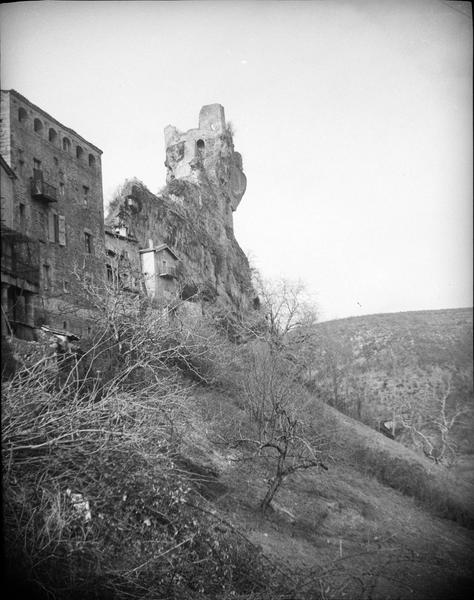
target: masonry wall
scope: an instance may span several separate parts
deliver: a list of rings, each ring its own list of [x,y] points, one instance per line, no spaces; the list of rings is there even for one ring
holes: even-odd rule
[[[105,239],[106,255],[106,267],[107,281],[109,285],[111,284],[124,287],[129,290],[137,292],[141,290],[141,273],[140,256],[138,252],[138,242],[131,238],[114,234],[110,229],[106,229]]]
[[[14,190],[14,180],[4,167],[2,163],[0,166],[0,190],[1,212],[1,221],[3,225],[13,230],[14,204],[14,199],[15,195]]]
[[[17,176],[15,208],[13,218],[15,229],[24,233],[39,241],[41,278],[41,301],[37,311],[36,324],[44,322],[60,327],[77,328],[81,322],[75,316],[75,307],[80,297],[80,284],[74,274],[84,275],[101,280],[104,276],[104,238],[101,151],[70,129],[64,126],[25,98],[13,91],[1,93],[2,137],[0,141],[0,151]],[[57,202],[33,199],[31,192],[31,180],[35,168],[41,170],[46,183],[56,189]],[[86,233],[91,243],[86,244]]]

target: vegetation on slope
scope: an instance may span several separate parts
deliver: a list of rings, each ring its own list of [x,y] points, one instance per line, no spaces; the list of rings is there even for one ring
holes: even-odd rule
[[[443,525],[373,479],[417,496],[418,487],[403,489],[413,473],[411,456],[395,466],[394,448],[371,446],[364,426],[354,440],[354,427],[313,397],[301,383],[293,357],[298,347],[284,341],[298,319],[288,321],[288,308],[300,317],[297,303],[274,304],[269,328],[220,313],[198,320],[159,310],[120,294],[100,295],[94,339],[77,355],[26,359],[2,384],[5,549],[10,580],[25,582],[49,598],[141,598],[281,600],[390,597],[407,564],[418,563],[422,586],[410,570],[410,597],[419,597],[428,578],[442,576],[454,590],[470,572],[464,563],[472,545],[468,532]],[[434,555],[418,541],[406,542],[404,524],[382,525],[388,514],[375,507],[376,498],[430,529],[429,541],[444,538],[447,550]],[[444,515],[469,523],[455,497]],[[433,486],[428,504],[447,492]],[[446,554],[457,557],[454,570]]]
[[[474,417],[472,309],[440,310],[357,317],[318,324],[309,344],[305,348],[304,362],[307,382],[317,395],[341,411],[379,430],[384,422],[388,422],[388,429],[398,441],[439,461],[446,466],[457,466],[467,457],[474,455],[473,421]]]

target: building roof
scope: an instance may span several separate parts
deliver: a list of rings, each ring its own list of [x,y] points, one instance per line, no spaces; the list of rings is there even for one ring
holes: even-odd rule
[[[177,260],[179,260],[179,258],[173,250],[166,244],[161,244],[159,245],[154,247],[141,249],[140,248],[139,253],[144,253],[152,251],[157,252],[164,250],[166,250]]]
[[[64,125],[45,111],[30,101],[14,89],[9,90],[1,90],[2,92],[10,94],[15,96],[23,102],[35,110],[41,113],[48,119],[54,122],[60,127],[71,134],[75,136],[94,149],[100,154],[104,152],[93,144],[84,138],[79,134],[72,129]]]
[[[6,172],[8,176],[12,179],[17,179],[17,176],[3,157],[4,156],[0,155],[0,164]]]

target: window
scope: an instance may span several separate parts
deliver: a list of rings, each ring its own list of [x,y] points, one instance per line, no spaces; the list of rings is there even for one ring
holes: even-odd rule
[[[54,213],[53,217],[54,223],[54,239],[55,243],[58,243],[59,241],[59,215],[55,213]]]
[[[19,220],[20,232],[25,233],[26,229],[26,209],[25,204],[21,203],[19,205]]]
[[[107,276],[107,280],[109,283],[113,283],[113,270],[111,265],[110,264],[106,264]]]
[[[86,232],[84,234],[85,248],[85,252],[88,254],[92,254],[92,235]]]
[[[83,151],[82,147],[78,146],[76,146],[76,158],[81,159],[83,155],[84,151]]]
[[[65,293],[69,293],[70,289],[69,286],[69,282],[66,280],[64,280],[63,283],[63,290]]]
[[[34,120],[34,131],[38,133],[41,133],[43,130],[43,124],[40,119],[36,118]]]
[[[83,203],[86,207],[88,205],[89,197],[89,187],[85,186],[83,186]]]
[[[198,151],[201,152],[204,150],[205,146],[205,142],[201,139],[198,139],[196,145]]]
[[[24,154],[23,150],[19,149],[17,150],[18,154],[18,171],[21,176],[23,174],[24,158]]]
[[[65,184],[62,182],[60,182],[59,185],[59,193],[60,197],[64,197],[65,193]]]
[[[22,107],[20,107],[18,111],[18,120],[23,123],[27,120],[27,114],[26,110]]]
[[[68,326],[68,325],[67,321],[63,321],[63,330],[67,330]]]
[[[33,168],[36,170],[41,170],[41,161],[37,159],[33,159]]]
[[[90,167],[94,167],[95,165],[95,157],[91,154],[89,154],[88,159],[88,163]]]
[[[47,264],[43,264],[43,290],[47,290],[51,288],[51,275],[50,266]]]
[[[56,143],[57,137],[57,132],[52,128],[50,128],[48,134],[48,138],[49,142],[54,143],[52,144]]]
[[[66,246],[66,233],[65,216],[61,215],[58,216],[58,217],[59,243],[60,246]]]
[[[62,143],[63,150],[67,152],[68,153],[70,153],[71,147],[71,143],[69,139],[70,138],[64,137]]]

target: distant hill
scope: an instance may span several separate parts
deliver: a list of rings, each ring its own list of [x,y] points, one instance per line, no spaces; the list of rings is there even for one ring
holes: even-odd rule
[[[473,356],[473,308],[462,308],[460,309],[451,309],[378,314],[354,317],[329,321],[319,324],[319,328],[325,330],[351,347],[356,357],[363,357],[373,364],[378,364],[385,352],[394,352],[397,359],[404,363],[411,359],[416,359],[421,366],[444,365],[463,367],[472,366]]]
[[[473,414],[473,308],[465,308],[360,316],[320,323],[316,327],[316,333],[308,347],[304,361],[307,368],[305,376],[308,384],[321,399],[345,413],[379,430],[384,429],[398,441],[447,465],[462,469],[466,474],[474,456]]]

